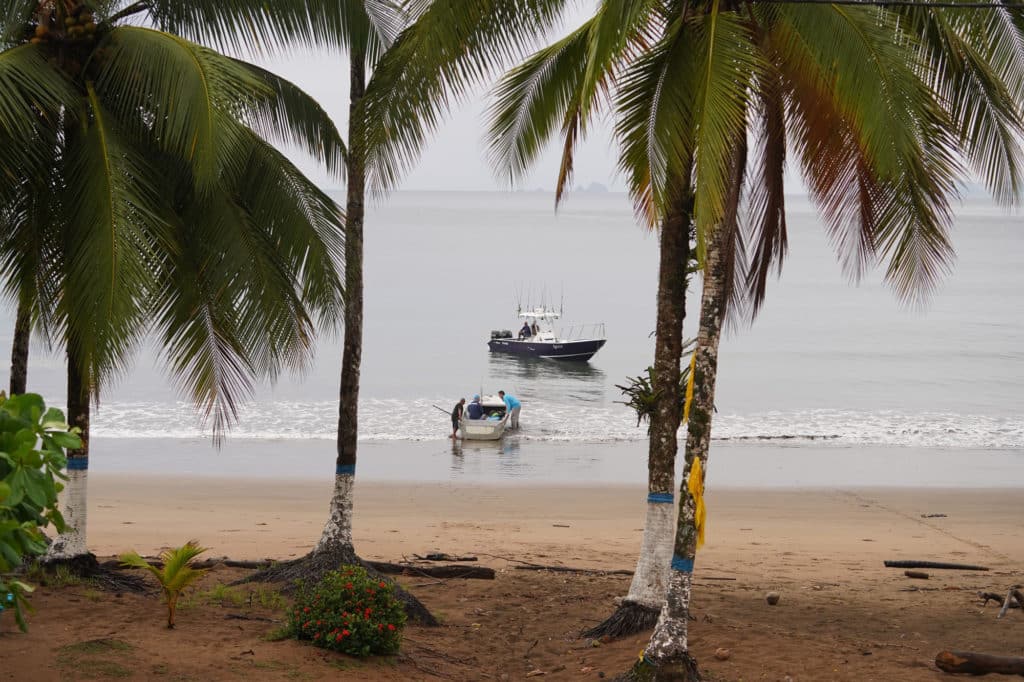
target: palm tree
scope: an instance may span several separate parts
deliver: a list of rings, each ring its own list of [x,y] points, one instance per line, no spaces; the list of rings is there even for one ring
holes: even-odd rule
[[[949,204],[962,157],[985,179],[997,197],[1009,197],[1019,187],[1017,138],[1021,127],[1019,112],[1019,73],[1006,59],[1019,51],[1019,33],[1008,16],[996,22],[929,10],[904,10],[901,16],[888,10],[845,7],[748,7],[732,13],[711,2],[690,19],[689,44],[697,48],[699,72],[707,75],[697,94],[699,106],[691,123],[695,131],[698,222],[707,226],[700,327],[694,361],[694,396],[687,426],[686,460],[668,593],[651,641],[630,675],[636,679],[700,679],[695,662],[687,651],[687,623],[693,561],[704,530],[702,497],[710,438],[720,333],[729,302],[736,293],[735,250],[744,243],[738,224],[744,200],[752,208],[748,239],[755,247],[745,278],[754,313],[763,300],[766,275],[773,264],[780,265],[786,242],[782,180],[787,142],[797,148],[804,176],[836,240],[840,254],[856,275],[867,262],[888,257],[887,278],[904,300],[918,300],[929,292],[948,265],[952,250],[947,237],[951,219]],[[760,153],[754,182],[747,179],[747,144],[751,126]],[[703,130],[722,127],[723,119],[737,127],[720,140],[704,138]],[[721,190],[701,204],[701,183],[721,186]],[[730,67],[744,60],[736,51],[749,51],[748,69],[730,73]],[[710,221],[700,214],[701,207],[722,206]],[[723,79],[717,101],[711,97],[717,77]],[[879,91],[857,86],[872,80],[881,84]],[[626,90],[642,80],[628,76]],[[714,162],[701,164],[709,148]],[[728,64],[719,72],[715,61],[725,59]]]
[[[70,530],[52,544],[50,556],[61,561],[86,557],[85,501],[90,408],[103,386],[127,364],[140,341],[150,332],[159,335],[168,368],[221,436],[257,376],[275,377],[285,367],[300,367],[308,358],[317,322],[332,323],[340,307],[342,288],[335,269],[342,256],[341,215],[334,203],[266,141],[273,139],[295,144],[337,173],[343,163],[344,147],[331,121],[316,103],[290,83],[266,71],[164,31],[131,25],[129,15],[148,10],[153,24],[161,24],[160,5],[96,2],[9,0],[0,33],[0,165],[5,171],[0,188],[0,210],[8,229],[1,243],[4,286],[25,307],[45,340],[65,350],[68,358],[68,423],[81,428],[82,448],[70,454],[65,516]]]
[[[474,3],[419,1],[398,5],[386,2],[308,3],[328,17],[340,11],[344,21],[326,21],[321,29],[298,39],[314,43],[330,41],[348,51],[350,63],[345,242],[345,284],[346,300],[334,489],[327,522],[314,549],[302,558],[273,565],[248,577],[244,581],[270,581],[313,580],[342,564],[361,564],[352,543],[352,506],[358,440],[358,400],[362,345],[364,204],[367,188],[381,193],[395,186],[426,141],[429,132],[448,105],[435,66],[454,57],[445,48],[482,68],[500,51],[514,49],[519,32],[507,28],[517,24],[523,32],[538,31],[551,20],[545,6],[563,4],[552,0],[489,0]],[[411,594],[398,590],[410,617],[433,625],[437,621]],[[471,74],[448,73],[464,85],[475,81]]]

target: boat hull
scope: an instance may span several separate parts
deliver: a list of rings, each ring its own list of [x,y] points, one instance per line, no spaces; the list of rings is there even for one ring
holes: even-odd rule
[[[494,441],[502,438],[506,429],[507,419],[503,418],[500,420],[478,419],[462,419],[460,426],[461,433],[464,440],[487,440]]]
[[[488,345],[491,352],[500,353],[505,353],[556,360],[586,362],[605,344],[605,339],[597,339],[566,341],[540,341],[521,340],[510,338],[490,339]]]

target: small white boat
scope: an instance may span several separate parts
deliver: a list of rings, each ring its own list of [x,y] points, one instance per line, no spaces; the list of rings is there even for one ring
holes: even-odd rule
[[[460,429],[461,437],[466,440],[498,440],[502,438],[508,423],[508,417],[505,404],[497,395],[482,396],[481,403],[485,417],[481,419],[469,419],[465,410],[460,423]]]

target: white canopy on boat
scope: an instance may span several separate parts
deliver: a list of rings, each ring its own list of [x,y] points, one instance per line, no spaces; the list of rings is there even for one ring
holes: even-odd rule
[[[561,313],[554,309],[550,309],[541,307],[537,307],[532,310],[522,311],[522,310],[518,312],[518,317],[529,319],[560,319]]]

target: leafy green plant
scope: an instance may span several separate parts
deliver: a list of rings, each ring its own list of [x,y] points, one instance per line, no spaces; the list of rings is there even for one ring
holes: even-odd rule
[[[658,404],[660,393],[655,387],[657,383],[655,369],[649,366],[642,375],[627,378],[628,384],[616,386],[628,400],[619,401],[636,412],[638,428],[645,421],[649,423],[652,415]],[[680,399],[678,408],[681,414],[684,410],[686,394],[686,389],[689,379],[689,364],[682,369],[679,376],[680,392]],[[691,351],[695,346],[695,340],[684,341],[683,352]]]
[[[299,582],[293,609],[289,613],[288,624],[293,636],[298,639],[310,641],[317,646],[356,656],[397,653],[401,642],[401,634],[406,618],[403,606],[395,597],[391,583],[371,577],[363,567],[347,565],[336,571],[331,571],[311,587]]]
[[[146,569],[155,576],[163,591],[168,610],[168,629],[175,628],[175,615],[178,599],[183,590],[197,580],[205,573],[205,569],[196,569],[191,566],[192,560],[208,549],[199,546],[197,540],[191,540],[181,547],[165,550],[160,555],[159,559],[162,566],[149,563],[134,551],[120,556],[120,561],[126,566]]]
[[[64,530],[64,520],[57,507],[57,496],[62,488],[63,470],[66,465],[65,449],[80,448],[80,439],[66,424],[63,412],[54,408],[48,410],[42,397],[35,394],[25,394],[8,397],[0,391],[0,609],[13,608],[18,625],[23,631],[27,629],[22,610],[30,608],[26,596],[34,589],[26,583],[10,577],[26,558],[42,555],[46,550],[45,537],[41,529],[52,524],[58,532]]]

